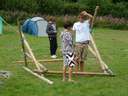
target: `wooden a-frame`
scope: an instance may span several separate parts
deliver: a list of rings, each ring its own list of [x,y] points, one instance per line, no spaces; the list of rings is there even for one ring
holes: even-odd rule
[[[47,72],[47,68],[40,63],[38,62],[33,53],[24,35],[22,31],[21,30],[20,25],[19,27],[19,32],[20,34],[22,47],[24,55],[25,66],[23,68],[30,73],[35,76],[48,83],[49,84],[53,84],[53,81],[50,80],[45,77],[44,75],[36,73],[36,72],[33,71],[36,70],[39,72],[43,72],[43,73]],[[28,65],[27,58],[31,59],[33,62],[33,64],[37,67],[33,70],[28,67]]]

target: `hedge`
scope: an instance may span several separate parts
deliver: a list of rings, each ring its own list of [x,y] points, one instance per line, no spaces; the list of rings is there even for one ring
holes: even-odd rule
[[[121,0],[75,0],[79,2],[73,2],[70,1],[75,1],[74,0],[0,0],[0,5],[1,3],[0,10],[11,11],[24,11],[30,13],[37,13],[53,15],[61,15],[65,14],[74,15],[78,14],[81,10],[86,10],[91,13],[95,12],[94,11],[95,6],[98,5],[100,6],[99,15],[105,16],[110,14],[115,17],[123,17],[128,18],[128,1],[122,0],[122,3]],[[117,3],[114,3],[115,2]]]

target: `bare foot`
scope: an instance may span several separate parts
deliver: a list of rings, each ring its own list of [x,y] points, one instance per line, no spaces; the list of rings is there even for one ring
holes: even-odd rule
[[[75,81],[71,79],[69,79],[68,82],[72,82],[75,83]]]
[[[61,80],[64,82],[67,80],[65,79]]]

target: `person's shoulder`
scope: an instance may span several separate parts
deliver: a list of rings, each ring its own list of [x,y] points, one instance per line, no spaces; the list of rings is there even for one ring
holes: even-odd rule
[[[80,24],[79,20],[78,22],[75,22],[73,26],[73,30],[74,30],[78,27],[77,26],[81,25]]]
[[[66,31],[63,32],[64,35],[68,35],[70,33]]]
[[[61,33],[62,35],[66,35],[70,33],[66,31],[62,31]]]
[[[89,23],[89,19],[88,19],[83,22],[85,23]]]
[[[70,36],[72,34],[70,32],[66,31],[64,31],[63,33],[62,31],[62,35],[66,37]]]
[[[80,24],[79,20],[78,22],[75,22],[74,25],[79,25]]]

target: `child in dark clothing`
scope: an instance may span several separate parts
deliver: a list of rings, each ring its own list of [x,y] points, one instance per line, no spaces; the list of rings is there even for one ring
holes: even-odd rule
[[[57,43],[57,32],[56,27],[55,18],[54,17],[50,17],[47,27],[47,30],[46,31],[48,35],[50,44],[50,50],[51,58],[56,58],[57,56],[56,57]]]

